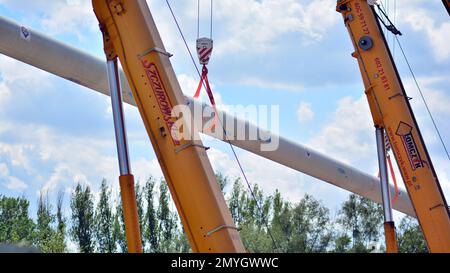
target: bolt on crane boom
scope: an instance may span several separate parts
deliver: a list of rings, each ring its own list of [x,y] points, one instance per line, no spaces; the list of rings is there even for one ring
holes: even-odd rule
[[[101,27],[104,36],[108,36],[110,40],[110,45],[119,58],[129,83],[145,126],[162,169],[192,248],[193,252],[246,252],[226,204],[207,156],[205,148],[197,136],[191,140],[178,140],[173,137],[171,132],[176,121],[171,115],[172,108],[178,105],[187,104],[169,60],[170,54],[165,51],[162,41],[145,0],[128,1],[114,0],[92,0],[93,8]],[[199,132],[191,132],[193,136]]]
[[[341,13],[355,49],[352,55],[357,59],[364,83],[365,89],[373,119],[376,128],[385,130],[414,208],[430,252],[450,252],[450,224],[449,209],[432,163],[401,80],[383,34],[373,6],[374,1],[358,0],[338,0],[337,5],[337,11]],[[387,230],[386,234],[393,230]]]

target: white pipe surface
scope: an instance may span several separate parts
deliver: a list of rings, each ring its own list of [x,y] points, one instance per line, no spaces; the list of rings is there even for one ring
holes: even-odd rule
[[[0,52],[8,56],[69,80],[109,96],[106,62],[37,32],[21,26],[0,16]],[[271,135],[272,139],[279,137],[279,147],[274,151],[261,151],[261,145],[264,141],[248,140],[230,140],[232,144],[243,149],[331,184],[359,195],[363,196],[381,204],[382,202],[379,179],[311,149],[282,137]],[[401,189],[399,198],[393,206],[396,210],[415,217],[415,213],[407,193]],[[124,101],[129,104],[135,105],[130,88],[122,71],[120,75]],[[233,120],[239,124],[244,124],[247,130],[259,129],[250,123],[230,116],[225,113],[223,122],[226,129],[226,120]],[[188,103],[191,107],[199,103],[187,97]],[[392,184],[390,192],[394,192]]]

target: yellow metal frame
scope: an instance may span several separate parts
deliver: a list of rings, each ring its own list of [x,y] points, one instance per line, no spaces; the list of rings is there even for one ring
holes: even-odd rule
[[[136,197],[134,181],[133,175],[123,175],[119,177],[120,187],[125,226],[125,230],[127,242],[128,250],[129,253],[143,253],[140,229],[138,218],[137,204]]]
[[[407,97],[379,24],[376,18],[374,9],[364,0],[340,0],[337,4],[337,11],[342,14],[355,49],[352,55],[356,58],[362,75],[370,108],[375,126],[385,128],[409,195],[429,248],[433,252],[450,252],[450,223],[449,210],[424,142]]]
[[[95,13],[105,34],[110,38],[113,47],[120,60],[137,105],[180,216],[193,251],[198,252],[246,252],[243,245],[216,179],[205,150],[200,140],[177,140],[172,137],[171,131],[176,119],[171,116],[171,111],[175,105],[184,105],[186,102],[161,39],[145,0],[128,1],[118,0],[92,0]],[[199,134],[193,131],[192,135]]]

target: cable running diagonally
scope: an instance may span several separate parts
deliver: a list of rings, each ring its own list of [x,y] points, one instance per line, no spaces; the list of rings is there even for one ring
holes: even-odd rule
[[[265,225],[272,242],[273,246],[273,250],[275,251],[279,249],[277,244],[273,236],[266,217],[265,218],[263,210],[256,197],[256,196],[246,175],[244,169],[238,156],[233,145],[228,137],[226,130],[224,129],[222,121],[219,119],[220,125],[224,133],[225,138],[231,149],[245,182],[246,182],[248,189],[251,194],[263,219],[264,225]],[[167,5],[171,13],[175,23],[181,36],[186,48],[188,52],[199,77],[201,77],[201,73],[196,63],[192,53],[188,45],[187,41],[173,10],[168,0],[166,0]],[[212,14],[212,9],[211,12],[211,38],[212,36],[212,19],[213,21]],[[212,0],[211,1],[211,10],[212,8]],[[206,88],[205,84],[203,83],[204,87]]]
[[[432,122],[435,130],[448,159],[450,162],[450,154],[446,146],[441,134],[438,126],[427,102],[420,86],[411,65],[401,44],[400,40],[399,40],[397,35],[394,35],[394,37],[405,61],[407,65],[409,71],[412,77],[417,89],[418,90],[427,111],[428,115],[429,115]],[[392,23],[390,19],[386,16],[385,8],[381,3],[381,7],[377,4],[378,9],[387,19],[391,24],[392,27],[393,25],[393,29],[397,31],[401,34],[397,29]],[[388,26],[384,26],[389,30]],[[378,17],[380,16],[377,13]]]

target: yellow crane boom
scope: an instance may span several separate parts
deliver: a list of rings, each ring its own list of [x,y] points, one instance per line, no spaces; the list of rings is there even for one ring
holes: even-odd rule
[[[450,16],[450,0],[442,0],[443,3],[446,9]]]
[[[163,44],[149,9],[145,0],[128,1],[120,0],[92,0],[94,11],[99,21],[105,40],[105,51],[110,59],[117,55],[130,85],[135,100],[175,203],[193,251],[198,252],[246,252],[226,204],[207,156],[205,148],[200,140],[178,140],[171,135],[174,124],[177,120],[171,116],[172,109],[177,105],[184,105],[186,102],[169,59],[170,55],[166,52]],[[199,134],[192,131],[191,135]]]
[[[351,55],[356,58],[362,75],[368,100],[374,123],[376,127],[385,129],[387,135],[400,170],[401,174],[429,248],[430,252],[450,252],[450,220],[448,207],[430,158],[404,88],[384,37],[373,6],[369,5],[367,0],[338,0],[337,5],[337,11],[341,13],[356,51]]]

